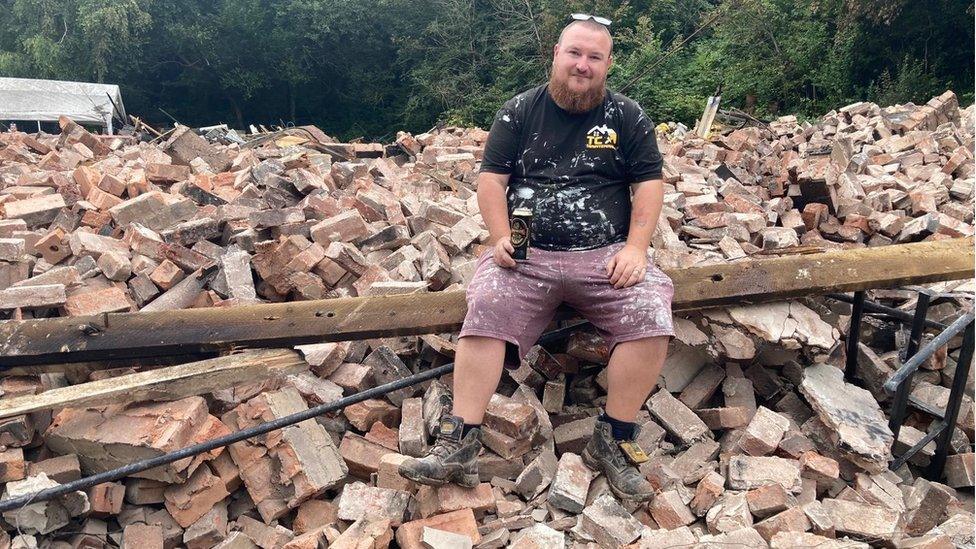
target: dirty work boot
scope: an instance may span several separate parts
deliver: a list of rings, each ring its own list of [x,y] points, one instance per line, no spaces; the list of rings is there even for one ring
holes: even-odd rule
[[[399,474],[406,478],[425,485],[440,485],[451,482],[466,487],[476,487],[479,483],[477,456],[482,448],[480,427],[469,430],[466,436],[462,437],[464,423],[462,418],[445,414],[441,419],[435,441],[425,457],[419,459],[411,458],[404,461],[399,467]]]
[[[610,423],[597,420],[593,435],[582,454],[582,460],[589,468],[605,475],[612,492],[619,498],[637,501],[648,501],[653,495],[653,489],[637,468],[635,464],[647,459],[634,440],[626,441],[616,441],[613,437]],[[635,441],[639,433],[639,426],[635,426],[633,437]]]

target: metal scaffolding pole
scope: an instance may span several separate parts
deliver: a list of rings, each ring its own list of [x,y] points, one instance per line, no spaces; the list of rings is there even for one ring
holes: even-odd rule
[[[326,413],[334,412],[371,398],[381,397],[387,393],[418,384],[452,372],[455,365],[451,363],[415,374],[411,376],[351,395],[330,403],[324,404],[259,425],[162,455],[128,464],[124,466],[33,493],[5,500],[0,502],[0,512],[18,509],[31,503],[49,500],[75,491],[84,490],[103,483],[117,480],[130,475],[200,454],[298,423]]]

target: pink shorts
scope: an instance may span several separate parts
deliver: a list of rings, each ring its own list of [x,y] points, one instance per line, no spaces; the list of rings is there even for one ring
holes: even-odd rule
[[[617,243],[606,247],[582,251],[549,251],[531,248],[528,261],[521,262],[513,269],[500,268],[494,261],[490,249],[483,253],[466,291],[467,311],[460,336],[485,336],[503,340],[517,346],[520,359],[533,346],[551,321],[558,306],[564,302],[593,324],[607,341],[611,352],[617,343],[656,336],[673,336],[671,304],[673,296],[673,284],[670,278],[654,265],[649,252],[647,271],[643,280],[629,288],[615,289],[606,274],[607,263],[625,244]]]

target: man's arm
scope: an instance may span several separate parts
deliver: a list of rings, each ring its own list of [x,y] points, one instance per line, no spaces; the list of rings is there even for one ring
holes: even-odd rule
[[[646,272],[647,253],[663,204],[664,189],[662,178],[633,183],[632,209],[628,236],[625,246],[608,262],[607,271],[610,282],[615,288],[623,288],[634,285],[643,278]]]
[[[478,177],[477,184],[477,196],[480,212],[489,232],[489,240],[488,244],[494,247],[493,254],[494,260],[500,267],[511,268],[517,265],[511,254],[515,251],[510,241],[511,232],[508,214],[506,191],[510,175],[487,172],[481,172]]]
[[[632,209],[627,244],[632,245],[643,251],[649,247],[659,217],[663,207],[664,189],[662,179],[652,179],[633,184]]]
[[[477,198],[480,212],[490,234],[489,244],[494,245],[501,237],[510,237],[510,226],[508,218],[506,190],[510,175],[486,172],[482,172],[478,175],[477,184]]]

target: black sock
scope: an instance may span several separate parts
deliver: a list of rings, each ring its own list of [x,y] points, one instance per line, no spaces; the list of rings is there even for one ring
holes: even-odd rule
[[[481,428],[481,424],[469,424],[465,423],[463,426],[462,433],[462,438],[467,435],[468,432],[473,429],[477,428]]]
[[[636,424],[632,422],[627,422],[618,420],[604,413],[598,418],[598,419],[611,425],[613,438],[617,441],[628,440],[632,440],[634,431]]]

